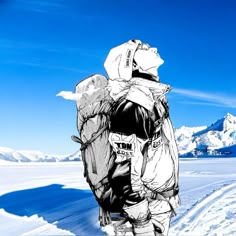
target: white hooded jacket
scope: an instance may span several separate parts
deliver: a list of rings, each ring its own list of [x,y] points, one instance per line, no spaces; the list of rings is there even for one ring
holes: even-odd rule
[[[155,133],[163,132],[162,135],[154,135],[148,149],[148,155],[146,167],[144,174],[141,177],[141,169],[143,161],[143,156],[141,152],[144,145],[148,140],[142,140],[136,137],[111,133],[109,139],[111,144],[117,153],[117,162],[121,162],[127,158],[122,150],[118,150],[114,143],[118,141],[116,140],[127,142],[127,140],[131,140],[135,147],[128,155],[131,159],[131,182],[133,191],[137,191],[142,194],[150,190],[162,192],[167,190],[174,186],[178,186],[178,174],[179,170],[178,161],[178,152],[172,125],[169,117],[163,120],[161,130],[158,126]],[[159,77],[156,82],[141,78],[132,78],[132,70],[133,72],[132,62],[136,50],[142,41],[132,40],[111,50],[106,60],[104,65],[109,77],[108,87],[111,97],[115,100],[119,99],[122,96],[126,96],[126,99],[134,102],[146,108],[148,111],[153,111],[154,105],[160,114],[164,116],[165,110],[161,102],[166,100],[165,95],[171,88],[170,86],[159,82]],[[169,200],[175,209],[178,205],[178,197]],[[170,210],[170,206],[165,202],[163,202],[163,212]]]

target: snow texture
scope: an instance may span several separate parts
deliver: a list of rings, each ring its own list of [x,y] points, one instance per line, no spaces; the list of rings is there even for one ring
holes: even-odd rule
[[[7,161],[16,162],[49,162],[68,161],[79,161],[81,160],[80,155],[80,151],[78,151],[71,155],[63,155],[45,154],[39,151],[33,151],[25,150],[17,151],[10,148],[2,147],[0,147],[0,164],[2,164]]]
[[[175,135],[179,150],[180,155],[184,157],[207,157],[205,156],[214,157],[212,156],[231,157],[236,156],[236,117],[231,114],[227,113],[224,118],[219,119],[219,120],[207,127],[204,126],[200,127],[182,127],[176,130]]]
[[[59,162],[43,163],[35,162],[23,163],[7,162],[3,165],[0,165],[0,235],[8,236],[29,235],[76,235],[80,236],[95,235],[110,235],[114,235],[112,224],[102,229],[98,226],[98,207],[91,191],[83,176],[83,167],[82,162]],[[180,160],[180,195],[182,202],[181,206],[177,211],[177,216],[172,219],[169,236],[191,236],[211,236],[236,235],[236,158],[184,158]]]
[[[96,235],[114,235],[112,224],[101,229],[98,224],[98,210],[97,203],[83,175],[83,162],[74,160],[80,160],[80,152],[70,155],[50,155],[37,151],[16,151],[12,149],[0,147],[0,235],[8,236],[29,235]],[[236,157],[236,117],[228,113],[224,118],[220,119],[208,127],[182,127],[176,130],[175,134],[181,155],[185,157],[180,159],[180,189],[181,205],[177,212],[177,216],[172,219],[169,236],[211,236],[236,235],[236,158],[225,158],[229,157]]]

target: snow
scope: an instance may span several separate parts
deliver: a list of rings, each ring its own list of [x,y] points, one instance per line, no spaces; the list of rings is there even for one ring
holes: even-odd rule
[[[49,154],[45,154],[40,151],[22,150],[16,150],[6,147],[0,147],[0,163],[3,161],[22,162],[54,162],[61,161],[80,160],[80,151],[78,151],[71,155],[63,155]]]
[[[182,126],[181,128],[177,129],[176,129],[175,133],[176,139],[178,146],[180,155],[191,151],[196,148],[196,145],[193,141],[192,143],[192,138],[193,134],[194,134],[202,130],[204,130],[208,127],[204,126],[196,127],[190,127]]]
[[[213,156],[222,156],[226,157],[232,156],[236,156],[235,149],[231,147],[236,144],[236,117],[231,114],[227,113],[224,117],[218,120],[214,123],[207,127],[201,126],[203,127],[183,127],[176,129],[175,134],[177,143],[179,150],[180,155],[184,157],[199,156],[204,156],[204,157],[208,156],[212,157]]]
[[[80,160],[80,151],[70,155],[45,154],[39,151],[16,150],[0,146],[0,235],[8,236],[45,235],[114,235],[112,224],[101,229],[98,223],[98,210],[97,203],[83,175],[83,164]],[[177,216],[172,219],[169,236],[185,236],[236,235],[236,157],[236,136],[236,117],[228,113],[225,117],[208,126],[192,127],[183,126],[175,132],[180,154],[186,158],[180,158],[180,195],[182,204],[177,211]]]
[[[236,183],[232,183],[220,189],[215,191],[209,196],[205,198],[200,202],[189,212],[172,228],[172,232],[176,232],[181,231],[181,234],[177,233],[174,235],[205,235],[216,235],[220,233],[225,236],[227,232],[228,236],[236,233],[236,206],[235,202],[236,192]]]
[[[25,163],[5,162],[5,164],[0,163],[0,235],[8,236],[23,235],[106,235],[105,231],[110,233],[113,232],[112,227],[108,226],[101,230],[98,224],[98,209],[97,204],[83,176],[83,167],[82,162],[29,162]],[[180,160],[180,188],[181,206],[177,211],[177,216],[172,219],[169,235],[190,236],[199,235],[203,236],[214,235],[236,235],[236,158],[184,158]]]

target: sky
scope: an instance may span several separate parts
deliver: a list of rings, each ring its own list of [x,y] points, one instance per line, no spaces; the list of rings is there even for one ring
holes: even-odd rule
[[[0,0],[0,146],[12,148],[18,150],[37,150],[50,154],[71,154],[78,150],[79,146],[70,139],[71,135],[79,135],[76,126],[76,109],[75,102],[56,96],[60,91],[74,91],[76,84],[81,80],[93,74],[100,74],[107,75],[103,65],[110,49],[132,39],[138,39],[158,48],[159,53],[165,62],[159,69],[160,80],[164,83],[170,84],[173,88],[168,97],[172,122],[175,128],[183,126],[196,126],[209,125],[229,113],[236,115],[236,72],[235,68],[236,44],[236,2],[232,0],[159,0],[133,1],[121,0],[117,1],[99,0]]]

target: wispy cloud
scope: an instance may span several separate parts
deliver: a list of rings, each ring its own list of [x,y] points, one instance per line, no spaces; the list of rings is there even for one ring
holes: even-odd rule
[[[15,61],[9,60],[11,61],[3,61],[0,63],[8,64],[12,64],[26,66],[33,67],[37,67],[56,70],[61,70],[73,72],[84,74],[88,74],[89,72],[90,71],[79,69],[80,68],[71,67],[67,66],[53,65],[39,63],[29,62],[19,61]]]
[[[30,53],[37,52],[47,52],[60,54],[77,55],[81,55],[87,57],[95,57],[100,58],[99,54],[100,55],[105,54],[105,51],[101,49],[93,49],[82,47],[75,47],[67,45],[61,44],[57,44],[49,42],[50,43],[40,43],[42,42],[36,43],[24,41],[18,41],[10,39],[0,39],[0,47],[1,51],[5,49],[8,53],[10,49],[14,52],[25,52],[25,50],[32,52]]]
[[[209,93],[195,90],[181,89],[180,89],[177,88],[172,90],[173,93],[186,97],[196,100],[199,100],[197,101],[185,101],[185,103],[199,105],[216,106],[225,107],[236,108],[236,97],[224,94],[214,93]]]
[[[65,3],[66,1],[63,2],[62,0],[46,0],[42,1],[36,0],[16,0],[14,6],[17,8],[40,13],[46,13],[50,12],[57,13],[63,13],[63,11],[58,11],[61,10],[67,6]]]
[[[50,69],[61,70],[79,73],[86,74],[91,72],[87,69],[76,67],[80,65],[74,62],[79,61],[83,64],[81,61],[83,61],[88,58],[88,59],[96,57],[100,60],[104,52],[100,49],[93,49],[78,47],[74,47],[73,45],[69,45],[46,43],[39,43],[27,41],[18,41],[10,39],[4,38],[0,40],[0,50],[2,54],[2,57],[0,57],[1,63],[9,66],[11,65],[15,65],[46,68]]]
[[[68,53],[72,52],[69,47],[68,51],[67,48],[59,45],[57,46],[48,44],[36,43],[29,42],[25,41],[19,41],[7,39],[0,39],[0,47],[1,51],[6,50],[19,53],[20,52],[26,53],[25,52],[26,50],[32,52],[36,52],[41,51],[39,52],[45,51],[43,52],[59,53],[63,53],[68,52]],[[63,50],[64,48],[64,52]]]
[[[0,47],[1,49],[5,49],[30,50],[38,50],[42,51],[42,50],[46,51],[55,52],[61,52],[64,48],[64,51],[73,52],[71,51],[76,50],[76,48],[71,49],[71,48],[64,47],[63,45],[60,46],[59,44],[58,46],[52,45],[39,43],[35,43],[24,41],[19,41],[7,39],[0,39]],[[79,50],[77,47],[77,52]]]

